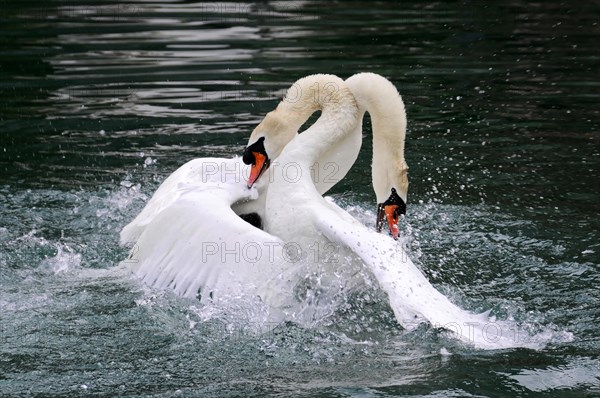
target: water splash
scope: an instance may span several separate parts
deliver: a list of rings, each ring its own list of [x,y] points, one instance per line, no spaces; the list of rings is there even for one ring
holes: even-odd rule
[[[40,264],[40,270],[56,274],[73,271],[81,266],[82,258],[81,254],[76,253],[71,247],[65,244],[55,243],[52,245],[56,248],[57,252],[55,256],[44,259]]]

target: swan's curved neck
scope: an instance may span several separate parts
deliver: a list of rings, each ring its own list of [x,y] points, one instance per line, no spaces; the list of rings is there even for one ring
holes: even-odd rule
[[[406,118],[405,107],[401,97],[393,84],[386,79],[376,74],[370,73],[359,73],[346,80],[346,83],[354,95],[361,115],[366,112],[370,114],[373,132],[373,151],[372,174],[374,188],[378,203],[382,203],[389,197],[391,188],[395,188],[406,204],[408,187],[407,166],[404,156],[404,150],[406,130]]]
[[[353,95],[347,87],[344,81],[333,75],[318,74],[306,77],[299,80],[289,89],[287,95],[277,108],[276,112],[285,115],[289,125],[298,130],[315,111],[321,110],[321,116],[312,126],[298,136],[285,147],[278,159],[282,164],[287,161],[299,163],[310,166],[333,146],[354,130],[358,122],[358,109]]]
[[[358,125],[358,109],[353,96],[344,81],[333,75],[312,75],[299,80],[292,86],[283,102],[276,108],[277,117],[285,117],[288,125],[293,123],[299,128],[315,110],[321,110],[321,115],[315,123],[306,130],[298,135],[284,147],[279,156],[271,166],[273,172],[266,199],[265,230],[285,240],[293,239],[297,241],[312,236],[317,231],[310,225],[316,216],[315,210],[323,199],[313,178],[313,170],[320,160],[327,157],[327,153],[355,131]]]

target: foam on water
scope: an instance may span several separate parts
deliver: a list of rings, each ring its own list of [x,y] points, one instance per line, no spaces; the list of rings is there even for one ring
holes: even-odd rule
[[[75,269],[80,267],[82,258],[81,254],[75,253],[72,248],[65,244],[55,243],[54,246],[57,251],[56,255],[52,257],[44,259],[40,264],[39,269],[51,271],[55,274],[72,271]]]
[[[556,326],[541,312],[524,308],[521,302],[501,292],[516,287],[508,272],[504,278],[475,279],[479,286],[467,286],[462,280],[469,273],[458,247],[464,238],[466,243],[481,237],[468,228],[461,232],[453,231],[452,242],[460,242],[442,256],[443,263],[435,261],[437,254],[428,253],[432,232],[437,245],[444,245],[444,234],[436,232],[451,228],[456,218],[464,218],[466,213],[459,208],[433,204],[412,206],[409,216],[400,223],[403,235],[399,242],[417,266],[421,268],[439,290],[460,307],[476,312],[491,310],[491,320],[497,324],[502,322],[506,330],[517,330],[519,338],[529,347],[539,349],[549,344],[558,344],[574,340],[573,334]],[[71,211],[64,229],[76,228],[83,221],[96,219],[96,231],[89,236],[89,242],[64,234],[58,237],[46,238],[45,227],[40,230],[34,229],[14,239],[9,227],[3,227],[0,236],[16,255],[20,246],[37,255],[28,255],[37,273],[57,275],[82,273],[91,265],[103,263],[102,268],[114,267],[116,255],[123,256],[125,252],[117,247],[115,232],[134,215],[148,198],[141,184],[127,177],[114,191],[73,197]],[[337,297],[338,301],[320,309],[312,325],[316,328],[330,328],[335,322],[342,326],[341,317],[349,317],[355,321],[335,332],[350,336],[373,335],[372,331],[387,325],[382,329],[397,328],[390,309],[372,276],[362,273],[355,277],[361,279],[362,287],[360,291],[344,296]],[[238,330],[242,324],[245,332],[257,335],[280,326],[285,319],[280,313],[272,313],[259,299],[238,297],[215,306],[202,306],[193,301],[185,304],[195,326],[217,321]],[[348,212],[369,227],[374,227],[375,213],[361,203],[350,203],[345,206]],[[493,253],[499,246],[515,240],[508,236],[483,242],[489,246],[486,250]],[[469,213],[490,215],[494,212],[480,205],[476,210],[469,209]],[[374,299],[380,312],[376,317],[366,308]],[[568,266],[557,268],[557,272],[562,273],[581,268]],[[478,292],[483,290],[498,292],[483,298]],[[3,262],[18,260],[19,256],[1,258]],[[40,197],[54,197],[53,193],[43,192]],[[473,225],[467,220],[460,220],[463,226]],[[418,328],[409,333],[421,333],[426,329]],[[302,303],[310,311],[310,299]],[[144,289],[150,298],[157,294]],[[436,219],[434,229],[430,223],[432,217]],[[438,330],[439,336],[447,334],[442,330]],[[422,238],[427,240],[427,248],[423,245]],[[144,305],[145,298],[141,298],[140,305]]]
[[[476,305],[455,287],[446,283],[437,286],[438,290],[447,296],[456,304],[462,308],[477,312],[485,311],[490,317],[478,325],[451,325],[444,333],[451,337],[453,329],[458,330],[460,334],[464,334],[466,328],[469,335],[480,334],[483,338],[482,342],[490,343],[490,349],[497,343],[497,348],[524,347],[541,350],[549,344],[559,344],[573,341],[574,335],[571,331],[562,330],[549,320],[544,318],[543,313],[531,310],[525,313],[518,302],[511,302],[510,297],[490,297]],[[435,280],[439,278],[440,273],[427,264],[419,260],[424,258],[419,239],[420,232],[431,226],[429,222],[432,218],[436,218],[434,232],[442,230],[452,224],[452,217],[456,214],[463,218],[466,213],[458,209],[437,204],[431,203],[424,206],[412,206],[412,220],[406,217],[401,224],[402,236],[398,242],[408,254],[417,266],[422,269],[429,278]],[[365,225],[373,226],[375,217],[374,212],[364,209],[360,204],[347,206],[346,210]],[[454,256],[458,255],[460,250],[454,245],[443,258],[445,262],[450,262]],[[452,231],[453,239],[460,239],[460,235],[465,235],[467,240],[471,240],[471,233],[468,229],[464,231]],[[485,213],[491,212],[482,204],[478,212]],[[512,237],[504,236],[503,242],[512,241]],[[490,282],[497,290],[498,286],[494,280]],[[498,302],[502,302],[502,310],[498,311]],[[464,275],[463,271],[458,267],[458,275]],[[454,268],[452,264],[448,264],[448,268]],[[413,227],[412,222],[420,227]],[[470,225],[467,222],[461,225]],[[491,248],[492,253],[496,248]]]
[[[115,266],[125,255],[124,250],[117,250],[116,231],[137,213],[143,202],[143,184],[132,183],[130,187],[120,186],[111,192],[79,193],[79,198],[63,199],[79,208],[79,212],[65,218],[64,235],[52,235],[46,226],[17,235],[9,224],[0,239],[13,253],[1,260],[11,262],[26,261],[30,268],[4,271],[1,299],[3,318],[10,319],[11,324],[3,324],[4,354],[13,357],[28,355],[43,356],[43,363],[52,364],[54,351],[60,349],[64,356],[91,370],[71,382],[56,374],[44,374],[46,385],[61,386],[63,392],[71,388],[91,393],[105,391],[101,380],[111,371],[111,387],[123,392],[141,388],[135,380],[143,380],[147,383],[156,378],[154,368],[165,374],[177,374],[181,377],[198,377],[196,369],[206,369],[211,383],[242,379],[250,374],[259,381],[271,374],[285,375],[291,367],[323,375],[322,383],[312,377],[313,385],[327,385],[325,378],[337,379],[341,390],[361,380],[375,386],[411,384],[429,378],[438,366],[447,367],[463,355],[474,355],[477,351],[430,325],[423,325],[410,332],[403,331],[397,324],[384,295],[369,275],[356,275],[366,281],[361,289],[349,295],[311,327],[302,327],[290,322],[274,322],[260,300],[233,300],[216,306],[200,305],[196,300],[179,298],[169,291],[159,291],[145,287],[124,268]],[[549,326],[543,314],[524,310],[520,301],[501,296],[508,286],[501,281],[495,285],[497,293],[482,300],[464,282],[460,289],[451,282],[440,281],[447,273],[439,271],[436,286],[462,307],[480,311],[490,305],[503,304],[500,318],[519,323],[540,347],[551,343],[559,346],[569,339],[561,329]],[[401,243],[426,273],[436,262],[420,239],[428,227],[416,227],[410,215],[403,225],[405,235]],[[346,208],[364,224],[372,226],[374,215],[364,204],[354,203]],[[86,238],[74,239],[69,230],[83,222],[95,222],[96,226]],[[19,389],[33,383],[40,392],[50,392],[45,387],[35,384],[33,373],[11,381],[12,388]],[[500,376],[534,389],[536,373]],[[580,375],[579,386],[590,382],[590,367],[573,366],[573,372]],[[426,208],[414,205],[413,212],[447,212],[451,209],[439,205]],[[175,380],[164,378],[162,384],[174,390],[189,391]],[[144,370],[130,368],[131,361],[140,362]],[[452,270],[453,261],[449,258],[444,264]],[[413,257],[415,246],[423,255]],[[54,196],[45,191],[43,197]]]

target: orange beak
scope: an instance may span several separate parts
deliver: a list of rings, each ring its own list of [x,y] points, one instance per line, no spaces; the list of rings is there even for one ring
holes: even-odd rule
[[[398,211],[399,205],[393,204],[379,204],[378,207],[376,225],[376,232],[382,232],[383,227],[384,223],[384,219],[387,220],[388,226],[391,233],[394,239],[398,239],[399,233],[398,221],[400,212]]]
[[[251,188],[253,185],[268,167],[269,165],[268,157],[260,152],[252,152],[255,161],[252,163],[251,168],[250,175],[248,181],[248,188]]]
[[[397,211],[398,205],[385,205],[384,208],[385,215],[387,220],[390,231],[394,239],[397,240],[399,235],[398,219],[398,215]]]

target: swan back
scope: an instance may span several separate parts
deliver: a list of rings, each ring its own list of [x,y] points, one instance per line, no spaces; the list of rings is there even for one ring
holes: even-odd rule
[[[151,224],[162,211],[168,208],[178,201],[181,196],[191,191],[210,191],[210,195],[225,204],[230,205],[237,202],[247,203],[246,207],[241,209],[237,214],[255,212],[264,217],[262,210],[265,202],[259,202],[255,199],[262,197],[267,187],[263,184],[259,184],[252,190],[248,190],[244,183],[245,179],[244,175],[248,175],[248,166],[244,165],[240,158],[236,157],[232,159],[212,158],[202,158],[194,159],[186,163],[170,175],[160,186],[137,217],[122,229],[120,236],[120,244],[124,246],[130,246],[137,242],[140,236],[149,224]]]

